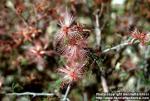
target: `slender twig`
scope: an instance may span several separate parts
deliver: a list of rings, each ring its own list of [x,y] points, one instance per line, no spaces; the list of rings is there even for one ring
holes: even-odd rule
[[[108,52],[112,50],[116,50],[126,46],[130,44],[127,42],[121,44],[114,46],[114,47],[103,50],[102,53],[104,53]]]
[[[129,41],[120,44],[113,47],[103,50],[102,53],[105,53],[111,51],[111,50],[120,50],[122,48],[129,45],[133,45],[133,44],[136,44],[139,43],[139,41],[135,41],[135,39],[133,39],[129,42]],[[134,41],[135,41],[135,42]],[[131,44],[130,44],[131,43]]]
[[[108,92],[108,88],[106,80],[102,75],[101,77],[101,81],[103,89],[104,92]]]
[[[35,97],[35,96],[44,96],[46,97],[49,96],[49,97],[52,97],[56,95],[54,93],[35,93],[35,92],[23,92],[23,93],[0,93],[0,95],[7,95],[7,96],[32,96]],[[62,101],[70,101],[69,98],[67,98],[67,96],[65,97],[65,100]],[[69,90],[70,88],[67,88],[67,91],[66,92],[69,92]],[[68,93],[64,95],[68,95]],[[68,86],[69,87],[69,86]]]
[[[67,88],[66,92],[63,98],[63,101],[66,101],[68,93],[69,93],[71,86],[71,84],[69,84]]]
[[[29,95],[36,96],[54,96],[56,94],[52,93],[40,93],[28,92],[25,92],[21,93],[4,93],[4,95],[13,96],[25,96]]]

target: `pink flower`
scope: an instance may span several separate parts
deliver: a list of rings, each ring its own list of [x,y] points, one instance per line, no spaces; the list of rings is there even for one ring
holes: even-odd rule
[[[45,66],[46,62],[44,59],[44,54],[45,56],[46,51],[43,50],[41,46],[37,44],[38,45],[25,47],[27,48],[26,55],[28,59],[30,62],[31,63],[36,63],[37,64],[37,68],[40,70],[43,70],[44,66]]]
[[[71,16],[67,10],[66,11],[63,16],[63,17],[60,21],[60,25],[62,28],[65,27],[70,27],[74,20],[74,17],[72,15]]]
[[[27,50],[26,53],[27,58],[29,59],[31,63],[36,63],[37,64],[37,68],[39,69],[43,69],[43,68],[46,64],[46,59],[45,61],[44,57],[47,56],[57,55],[57,53],[51,50],[47,50],[48,44],[47,46],[48,42],[43,41],[45,42],[43,42],[39,40],[34,42],[34,46],[30,45],[32,46],[25,46],[24,48]]]
[[[16,41],[16,39],[18,36],[20,40],[22,38],[23,41],[32,41],[32,38],[36,38],[34,37],[36,36],[40,33],[38,32],[41,32],[41,30],[34,28],[36,27],[29,26],[27,27],[19,27],[19,31],[15,33],[14,34],[13,36]]]
[[[74,82],[77,81],[82,78],[83,74],[83,70],[84,64],[74,64],[76,65],[71,67],[69,66],[65,66],[65,68],[59,68],[58,70],[61,74],[63,77],[63,82],[67,84],[68,83]]]
[[[42,57],[46,54],[47,50],[46,52],[45,50],[42,46],[41,43],[37,42],[36,42],[34,46],[30,46],[26,47],[30,55],[33,55],[37,57],[37,58]]]
[[[67,12],[69,11],[66,11],[63,16],[64,17],[60,20],[60,24],[61,28],[58,32],[56,36],[56,40],[57,42],[61,41],[67,37],[68,37],[68,33],[72,32],[71,31],[70,29],[73,22],[74,21],[74,17]]]
[[[132,38],[134,38],[136,40],[140,41],[140,42],[143,46],[147,40],[147,34],[143,32],[141,33],[138,31],[136,30],[131,33]]]
[[[83,49],[87,47],[87,44],[85,40],[84,39],[80,40],[82,39],[79,40],[72,38],[64,48],[63,55],[66,59],[67,61],[67,63],[72,64],[74,62],[81,62],[85,61],[85,58],[87,54],[87,51]]]

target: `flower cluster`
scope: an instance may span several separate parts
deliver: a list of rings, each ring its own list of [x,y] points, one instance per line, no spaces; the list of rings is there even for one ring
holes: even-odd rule
[[[58,70],[63,77],[63,83],[70,83],[76,81],[77,81],[82,78],[84,69],[82,68],[85,66],[87,50],[86,52],[85,48],[87,47],[87,43],[86,39],[83,35],[85,32],[82,26],[78,24],[74,24],[74,17],[72,16],[66,11],[64,14],[64,19],[63,17],[60,21],[60,27],[61,27],[56,36],[56,45],[59,44],[61,48],[61,53],[64,58],[65,58],[66,62],[65,66],[61,68],[58,69]]]

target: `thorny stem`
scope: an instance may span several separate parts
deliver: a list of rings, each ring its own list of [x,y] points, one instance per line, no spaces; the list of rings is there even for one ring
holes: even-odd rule
[[[69,93],[71,86],[71,84],[69,84],[67,88],[66,92],[62,101],[66,101],[68,93]]]

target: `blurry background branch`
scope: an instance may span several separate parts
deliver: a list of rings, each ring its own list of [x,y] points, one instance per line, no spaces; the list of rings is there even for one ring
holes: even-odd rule
[[[95,15],[96,21],[95,28],[96,40],[96,45],[99,47],[101,43],[101,31],[99,23],[99,15],[97,14]]]
[[[106,80],[102,75],[101,77],[101,81],[103,89],[103,92],[108,92],[108,88]]]
[[[98,9],[96,10],[95,15],[95,21],[96,19],[95,24],[95,28],[96,40],[96,44],[99,48],[101,44],[101,30],[100,26],[99,19],[102,15],[103,9],[103,2],[101,5],[101,9],[100,10]]]
[[[35,97],[36,96],[51,96],[51,97],[55,95],[54,93],[40,93],[28,92],[25,92],[21,93],[4,93],[4,95],[13,96],[22,96],[31,95]]]

